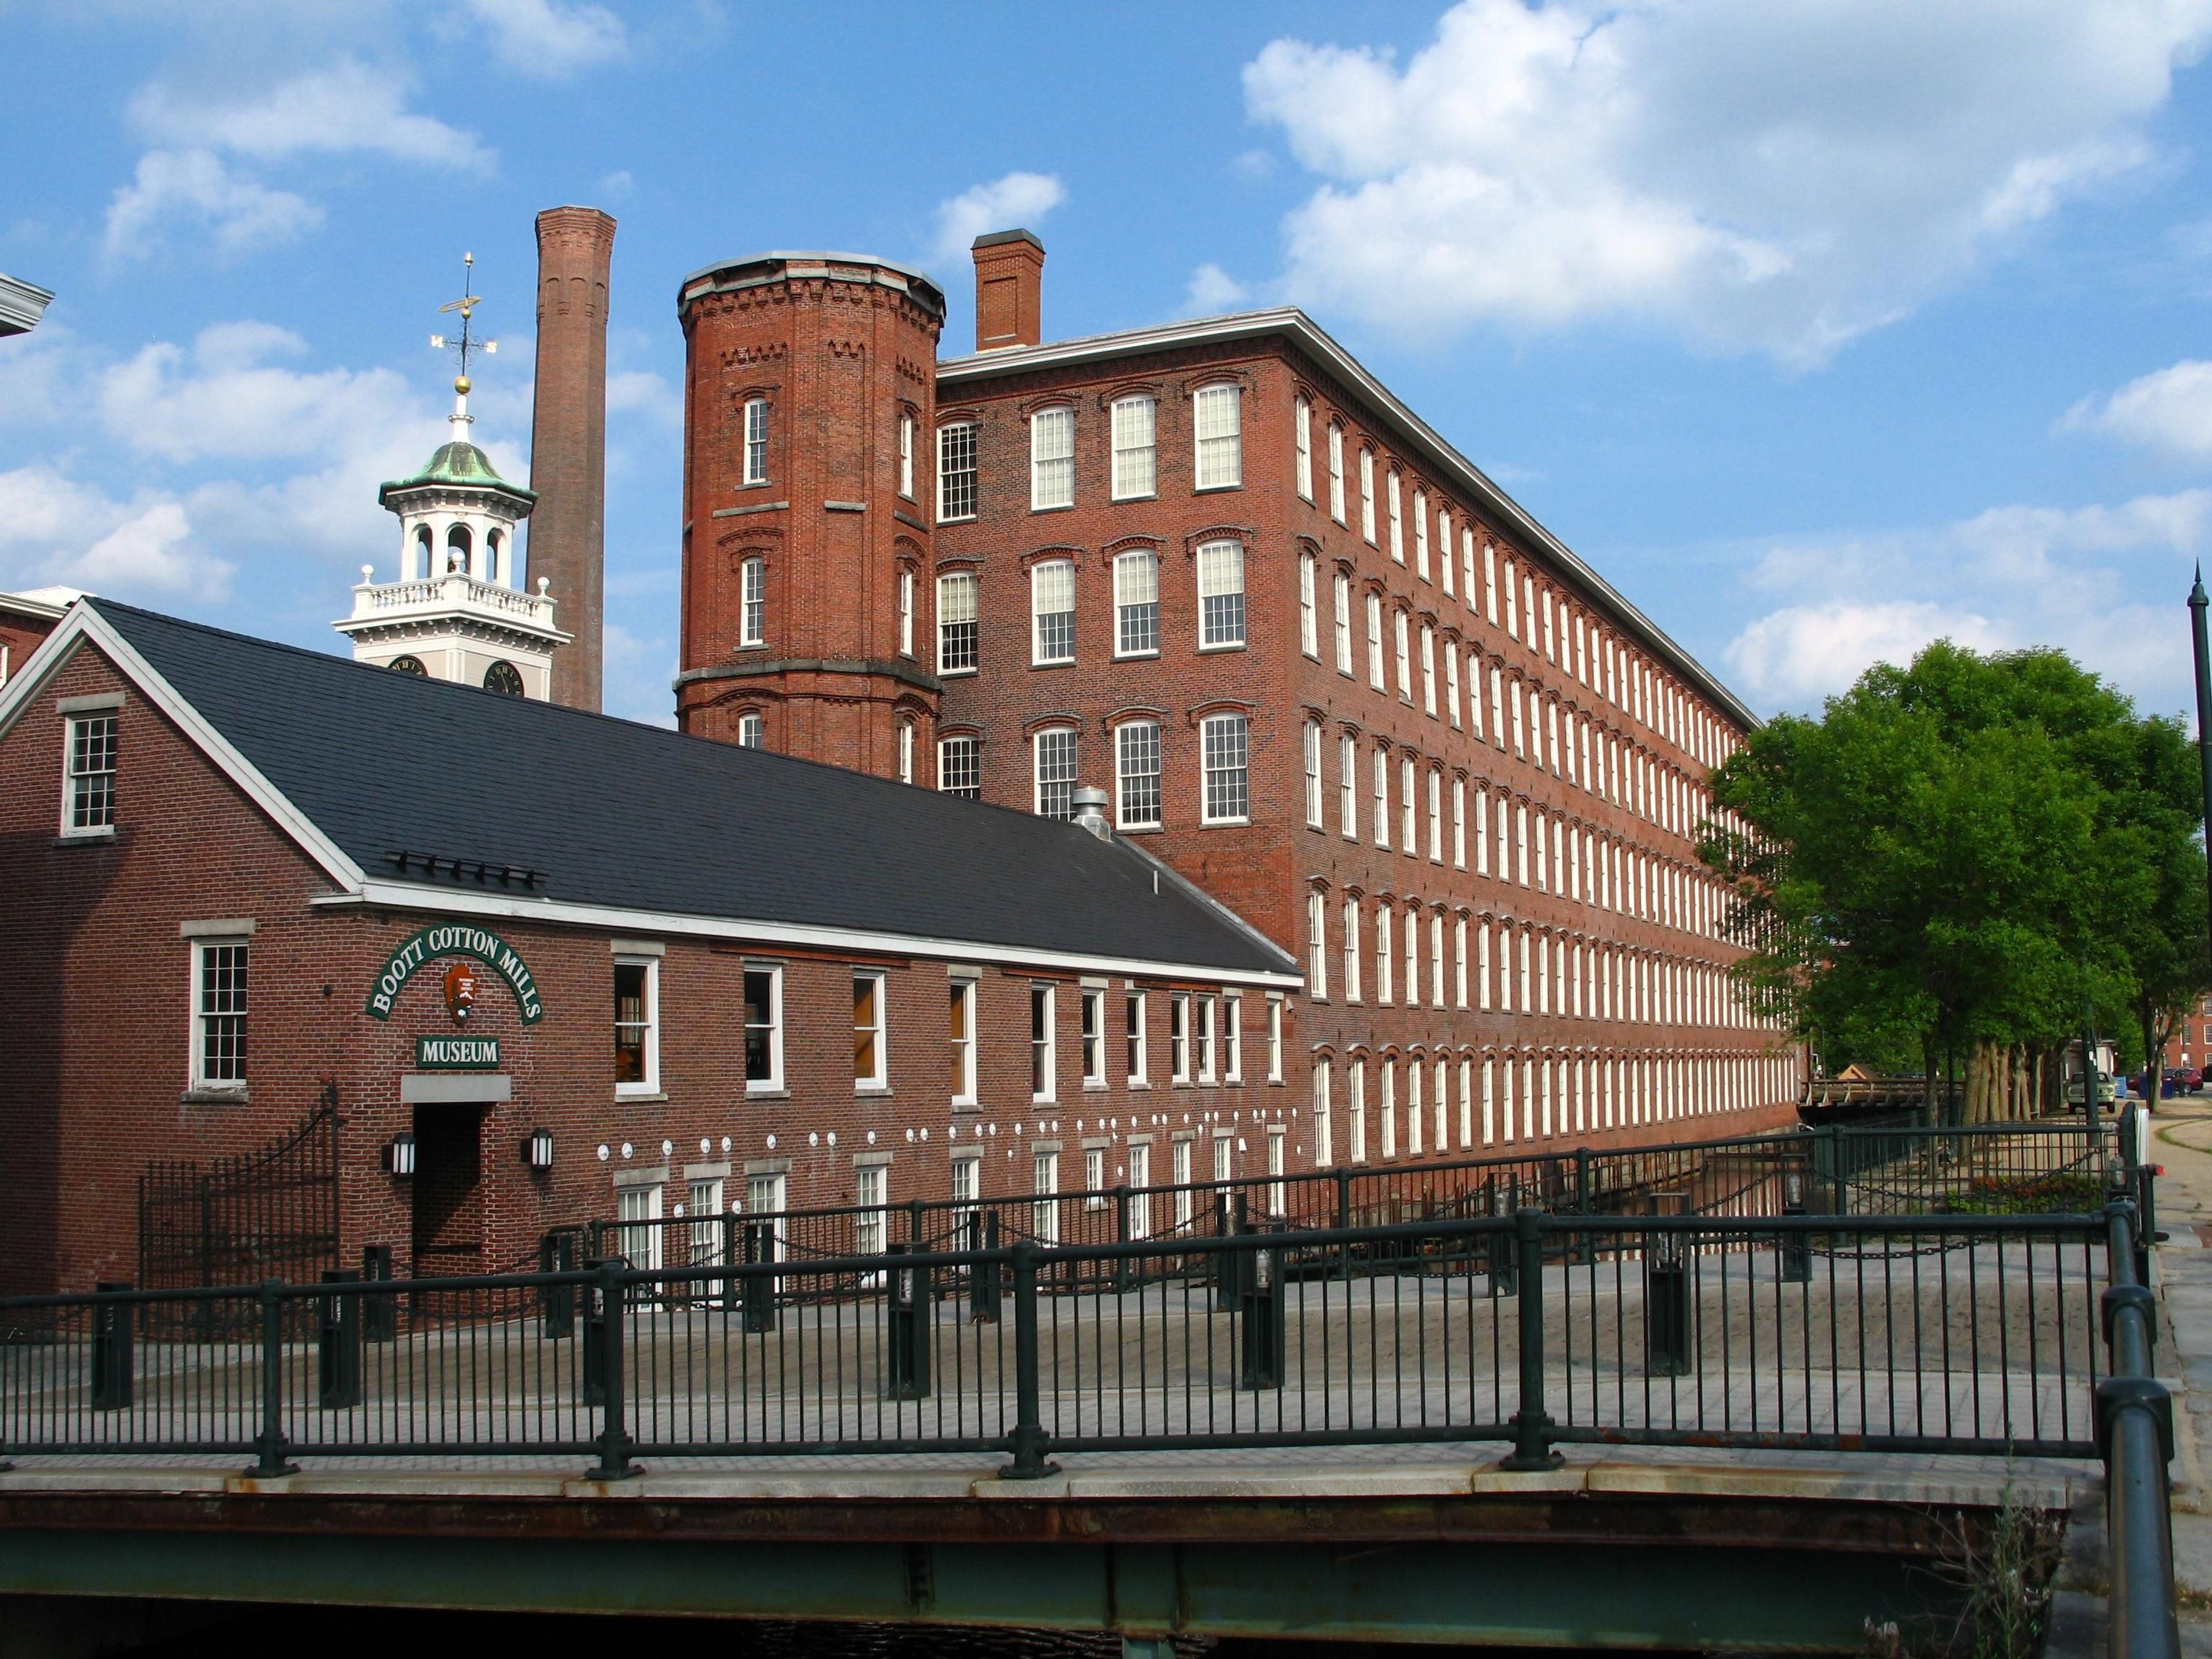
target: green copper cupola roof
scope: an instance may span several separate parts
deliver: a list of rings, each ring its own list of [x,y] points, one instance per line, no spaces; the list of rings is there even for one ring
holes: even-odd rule
[[[392,494],[421,489],[463,487],[484,489],[507,496],[527,509],[538,501],[536,491],[501,478],[483,450],[463,439],[456,438],[438,447],[423,469],[411,477],[387,482],[380,486],[379,504],[388,507]]]

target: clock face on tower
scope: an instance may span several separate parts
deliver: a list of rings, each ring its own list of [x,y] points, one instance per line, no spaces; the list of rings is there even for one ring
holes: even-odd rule
[[[386,665],[393,672],[420,678],[428,678],[428,670],[419,659],[410,654],[405,654],[394,659]]]
[[[511,662],[501,660],[493,663],[486,672],[483,683],[484,689],[506,696],[519,697],[526,696],[525,687],[520,672]]]

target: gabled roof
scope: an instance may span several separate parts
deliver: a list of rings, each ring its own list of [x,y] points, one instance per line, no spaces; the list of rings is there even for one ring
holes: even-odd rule
[[[0,732],[79,641],[99,647],[229,771],[356,900],[410,907],[1018,963],[1174,972],[1292,987],[1296,960],[1130,842],[1102,841],[1081,828],[830,767],[605,716],[408,675],[88,598],[0,696]]]
[[[1287,307],[1210,317],[940,360],[936,368],[939,389],[975,385],[999,378],[1187,347],[1273,339],[1287,341],[1336,378],[1427,467],[1535,551],[1572,576],[1620,629],[1639,640],[1747,730],[1762,722],[1728,687],[1413,410],[1301,309]]]

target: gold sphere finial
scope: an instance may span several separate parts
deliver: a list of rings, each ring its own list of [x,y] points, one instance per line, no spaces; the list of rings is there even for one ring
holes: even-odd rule
[[[471,389],[471,382],[466,375],[457,376],[454,384],[454,389],[458,394],[466,395]]]

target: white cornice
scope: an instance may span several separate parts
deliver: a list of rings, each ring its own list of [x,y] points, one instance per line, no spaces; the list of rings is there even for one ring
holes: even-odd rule
[[[90,642],[264,812],[343,888],[359,889],[366,874],[331,839],[299,810],[88,602],[79,600],[0,694],[0,739],[5,737],[17,719],[82,643]]]
[[[1288,340],[1350,387],[1426,462],[1519,537],[1586,586],[1626,631],[1634,635],[1748,730],[1762,722],[1717,678],[1423,420],[1300,309],[1287,307],[1180,322],[944,360],[936,367],[939,388],[971,385],[993,379],[1191,346],[1281,338]]]
[[[605,932],[731,940],[849,954],[909,956],[951,961],[988,961],[1010,967],[1183,980],[1296,991],[1304,986],[1300,975],[1057,951],[947,938],[654,911],[449,889],[369,878],[356,890],[317,898],[317,907],[364,906],[527,921]]]

